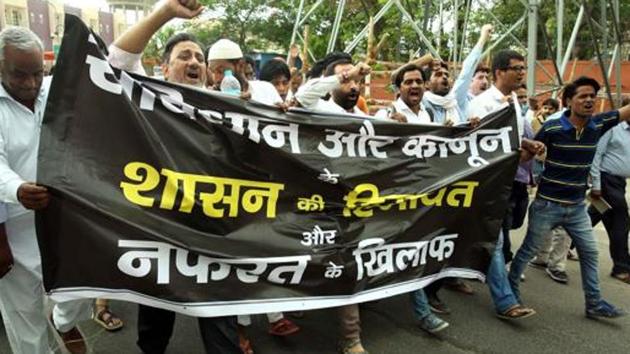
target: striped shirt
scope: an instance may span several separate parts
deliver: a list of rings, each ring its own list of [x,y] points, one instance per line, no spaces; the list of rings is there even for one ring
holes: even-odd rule
[[[537,197],[564,204],[575,204],[583,201],[587,187],[587,180],[599,139],[607,131],[619,122],[619,111],[612,111],[590,117],[589,122],[578,132],[569,120],[570,111],[566,111],[559,119],[547,120],[534,139],[545,143],[547,150],[544,170],[538,190]]]

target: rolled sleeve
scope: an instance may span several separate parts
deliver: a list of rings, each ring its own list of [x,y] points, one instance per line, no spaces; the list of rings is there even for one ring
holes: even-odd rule
[[[131,53],[119,48],[112,44],[109,48],[109,52],[108,61],[110,65],[121,70],[122,70],[142,75],[147,75],[141,63],[142,53]]]

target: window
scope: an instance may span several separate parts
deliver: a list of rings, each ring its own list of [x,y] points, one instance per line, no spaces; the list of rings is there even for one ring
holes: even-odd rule
[[[7,6],[5,8],[5,13],[6,21],[7,25],[18,26],[22,25],[23,23],[23,19],[22,12],[18,9],[13,7]]]

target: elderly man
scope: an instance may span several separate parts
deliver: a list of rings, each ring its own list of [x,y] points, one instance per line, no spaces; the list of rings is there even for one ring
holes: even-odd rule
[[[7,268],[8,273],[0,280],[0,307],[12,352],[26,354],[49,353],[47,323],[44,306],[40,252],[37,243],[33,210],[45,209],[49,201],[49,193],[45,187],[36,184],[37,160],[41,126],[51,80],[43,77],[43,46],[37,35],[28,29],[19,27],[10,27],[0,32],[0,69],[2,84],[0,88],[0,197],[8,213],[6,228],[9,249],[13,256],[13,265]],[[82,300],[56,304],[51,317],[52,323],[71,353],[86,353],[86,347],[82,337],[75,324],[82,317],[89,318],[91,300]]]

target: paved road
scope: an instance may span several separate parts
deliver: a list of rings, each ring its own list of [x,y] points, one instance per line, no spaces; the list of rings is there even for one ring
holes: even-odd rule
[[[504,322],[494,316],[488,291],[484,284],[473,282],[476,294],[469,296],[444,290],[441,294],[454,312],[445,317],[452,325],[439,336],[431,336],[418,329],[413,317],[407,296],[397,296],[362,308],[363,338],[365,346],[374,354],[440,353],[449,354],[476,353],[625,353],[630,351],[630,316],[614,321],[596,321],[585,318],[578,262],[569,261],[567,268],[571,280],[568,285],[556,284],[541,270],[531,268],[526,271],[527,278],[522,287],[522,299],[537,310],[538,315],[518,322]],[[334,353],[336,340],[336,318],[334,309],[307,312],[305,318],[296,320],[303,329],[300,333],[285,339],[272,338],[266,334],[266,317],[256,315],[250,331],[256,354]],[[103,331],[90,320],[80,326],[95,353],[140,353],[135,345],[136,305],[116,301],[112,308],[126,320],[126,325],[121,331],[112,334]],[[630,311],[630,286],[609,277],[611,266],[606,233],[599,225],[595,230],[600,252],[600,276],[603,295],[612,302]],[[203,353],[195,319],[178,316],[175,332],[167,354],[186,354]],[[1,330],[0,339],[0,353],[10,353],[5,335]],[[514,244],[519,244],[525,231],[521,229],[514,233]]]

